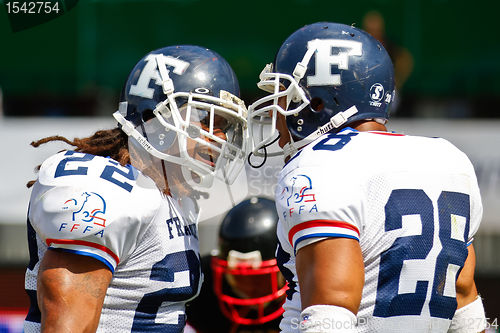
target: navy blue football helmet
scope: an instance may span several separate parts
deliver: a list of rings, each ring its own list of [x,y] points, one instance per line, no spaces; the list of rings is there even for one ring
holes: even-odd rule
[[[259,88],[271,94],[260,99],[249,107],[249,121],[250,135],[253,141],[253,154],[263,156],[262,151],[275,140],[278,134],[275,129],[277,112],[285,116],[288,129],[291,135],[293,142],[283,148],[285,155],[291,155],[306,144],[327,132],[339,129],[360,120],[373,119],[384,124],[388,117],[388,109],[394,95],[394,83],[393,64],[383,45],[367,33],[352,26],[337,23],[320,22],[302,27],[287,38],[277,53],[273,64],[268,64],[260,74]],[[286,101],[279,98],[286,97]]]
[[[150,52],[137,63],[131,72],[123,89],[119,109],[113,114],[123,131],[131,137],[147,152],[155,157],[181,166],[182,174],[187,182],[193,185],[210,186],[215,175],[224,174],[224,179],[230,183],[235,179],[244,163],[247,141],[246,107],[239,97],[240,92],[236,76],[229,64],[216,52],[199,46],[187,45],[167,46]]]

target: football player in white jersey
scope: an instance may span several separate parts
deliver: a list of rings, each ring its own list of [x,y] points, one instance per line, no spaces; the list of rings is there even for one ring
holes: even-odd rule
[[[277,139],[283,149],[286,164],[281,171],[276,189],[276,207],[280,218],[277,231],[280,245],[277,254],[279,265],[292,291],[284,304],[285,312],[280,327],[283,332],[476,332],[484,330],[486,324],[483,306],[474,282],[475,255],[472,241],[481,221],[482,205],[473,165],[465,155],[445,139],[409,136],[387,132],[385,125],[394,92],[393,65],[383,46],[368,34],[354,27],[336,23],[321,22],[305,26],[289,36],[278,51],[273,64],[267,65],[260,75],[259,88],[271,93],[249,106],[249,128],[254,144],[252,154],[260,156],[277,153],[265,149]]]
[[[56,140],[62,140],[76,148],[56,153],[42,163],[37,180],[28,184],[33,185],[28,214],[28,236],[30,256],[25,283],[31,306],[24,325],[25,332],[181,332],[185,324],[185,303],[197,295],[202,281],[198,247],[196,197],[207,194],[214,178],[220,176],[229,184],[236,177],[244,161],[247,139],[245,106],[239,98],[239,86],[233,70],[221,56],[206,48],[190,45],[176,45],[162,48],[148,53],[134,67],[125,85],[118,110],[113,115],[119,124],[117,128],[99,131],[87,138],[70,140],[56,136],[36,141],[33,146]]]

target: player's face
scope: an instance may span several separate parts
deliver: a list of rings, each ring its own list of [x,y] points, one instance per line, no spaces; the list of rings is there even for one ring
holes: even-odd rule
[[[287,127],[286,121],[286,117],[280,113],[278,112],[276,124],[276,128],[280,134],[279,142],[278,142],[280,147],[283,148],[286,143],[290,142],[290,134]],[[286,110],[286,96],[285,98],[284,96],[279,98],[278,102],[279,106],[285,110]]]
[[[272,283],[272,278],[270,274],[247,275],[243,275],[227,274],[226,277],[233,290],[239,297],[244,298],[256,298],[265,296],[270,294],[273,292]],[[276,273],[277,275],[277,279],[281,284],[285,283],[280,278],[280,273]]]
[[[188,138],[187,143],[187,149],[190,156],[212,167],[214,167],[218,157],[219,153],[210,147],[191,138]],[[191,119],[190,124],[200,128],[207,132],[210,130],[210,112],[204,110],[200,110],[192,108],[191,111]],[[214,115],[213,131],[213,135],[225,141],[226,139],[226,133],[231,123],[225,118],[219,115]],[[202,134],[199,134],[198,138],[218,148],[221,148],[222,144],[209,137]]]

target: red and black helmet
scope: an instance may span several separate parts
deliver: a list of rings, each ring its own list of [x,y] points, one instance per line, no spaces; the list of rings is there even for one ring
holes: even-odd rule
[[[287,288],[285,281],[279,270],[275,256],[277,244],[276,228],[278,219],[274,201],[261,197],[253,197],[240,203],[230,210],[221,223],[219,231],[219,252],[212,257],[212,264],[214,290],[219,302],[220,308],[224,315],[234,322],[245,325],[254,325],[266,323],[280,317],[283,312],[282,306]]]

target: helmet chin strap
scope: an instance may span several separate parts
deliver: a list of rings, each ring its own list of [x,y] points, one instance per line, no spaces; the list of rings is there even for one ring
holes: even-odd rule
[[[323,125],[303,139],[298,141],[294,141],[292,136],[290,133],[290,141],[284,145],[283,150],[285,163],[301,149],[322,135],[329,132],[334,129],[338,128],[345,124],[349,118],[358,112],[358,110],[355,105],[354,105],[344,111],[335,114],[327,123]]]
[[[284,158],[285,163],[293,156],[298,152],[299,148],[298,149],[290,133],[290,141],[285,144],[282,149],[283,150]]]

